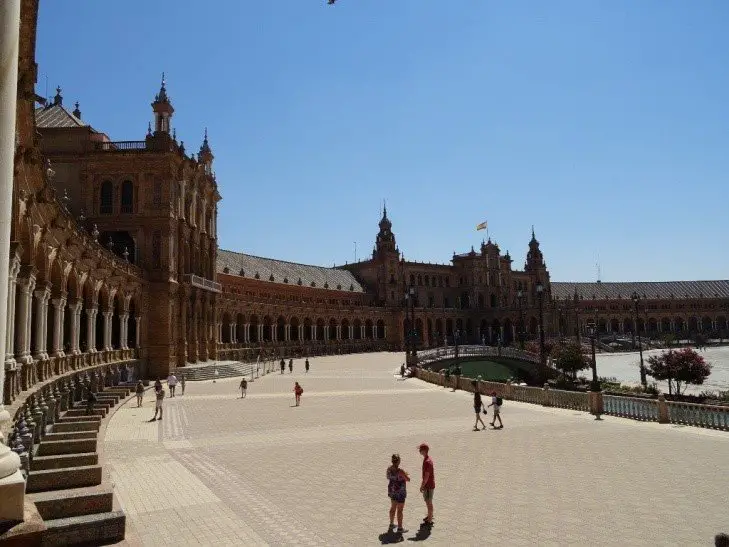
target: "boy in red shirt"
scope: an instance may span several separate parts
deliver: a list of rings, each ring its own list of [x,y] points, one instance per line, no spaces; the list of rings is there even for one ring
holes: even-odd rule
[[[422,481],[420,489],[427,507],[427,516],[423,519],[424,526],[432,526],[433,522],[433,495],[435,486],[433,461],[429,456],[429,447],[427,443],[421,443],[419,447],[419,453],[423,456],[422,475]]]

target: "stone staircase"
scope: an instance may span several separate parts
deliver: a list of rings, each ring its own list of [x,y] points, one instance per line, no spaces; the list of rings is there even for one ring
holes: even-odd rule
[[[271,370],[274,365],[271,361],[258,363],[254,362],[219,361],[217,362],[210,362],[200,365],[195,365],[175,368],[173,372],[179,381],[183,373],[187,381],[194,381],[211,380],[216,378],[215,371],[217,368],[218,374],[217,378],[242,377],[251,380]]]
[[[80,394],[82,389],[72,390],[65,411],[44,414],[42,420],[43,434],[33,421],[42,415],[28,406],[18,428],[19,439],[27,439],[32,447],[21,459],[27,476],[26,499],[34,504],[43,521],[44,529],[40,545],[101,545],[123,541],[125,533],[125,514],[115,506],[112,488],[104,484],[97,448],[98,437],[102,421],[114,407],[125,400],[132,393],[133,385],[118,384],[104,388],[96,393],[97,401],[90,410]]]

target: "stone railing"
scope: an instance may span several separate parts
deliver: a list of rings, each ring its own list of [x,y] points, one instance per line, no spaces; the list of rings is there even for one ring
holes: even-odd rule
[[[43,439],[47,432],[46,426],[55,423],[59,418],[61,412],[71,409],[75,403],[86,399],[88,391],[95,393],[102,392],[105,388],[125,383],[130,384],[144,376],[144,366],[140,360],[133,360],[93,365],[81,371],[72,370],[58,376],[53,377],[34,386],[32,391],[23,392],[7,410],[13,416],[11,428],[7,437],[10,448],[20,456],[22,467],[27,474],[34,455],[33,447]]]
[[[385,351],[394,351],[399,349],[383,339],[360,339],[362,340],[330,341],[326,342],[320,341],[308,341],[304,343],[292,342],[268,342],[260,344],[218,343],[218,360],[242,360],[255,359],[259,353],[279,357],[309,357],[350,353],[359,353]]]
[[[625,396],[607,395],[603,395],[603,414],[611,415],[643,421],[660,421],[659,405],[657,400],[653,399]]]
[[[723,406],[667,401],[662,394],[656,399],[615,395],[607,395],[602,393],[560,390],[486,381],[477,381],[477,387],[482,394],[489,395],[493,392],[507,400],[552,407],[583,411],[598,415],[604,414],[637,420],[677,424],[729,431],[729,406]],[[455,387],[456,378],[452,375],[446,382],[446,377],[443,373],[426,370],[418,367],[415,371],[415,376],[427,382],[448,387]],[[474,392],[473,379],[460,376],[457,388],[470,392]]]
[[[505,357],[533,363],[540,364],[539,355],[517,349],[510,347],[503,347],[480,345],[457,345],[458,353],[458,357],[479,356]],[[447,346],[424,350],[418,352],[418,360],[419,364],[426,364],[437,361],[456,357],[456,346]]]
[[[667,420],[671,423],[702,427],[729,431],[729,406],[721,406],[669,401],[665,401]]]
[[[182,276],[183,281],[195,287],[201,288],[211,292],[220,293],[222,289],[222,285],[221,284],[210,279],[205,278],[194,274],[186,274]]]

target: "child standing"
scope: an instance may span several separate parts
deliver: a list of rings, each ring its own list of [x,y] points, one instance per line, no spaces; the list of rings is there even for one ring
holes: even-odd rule
[[[247,379],[243,378],[240,383],[239,387],[242,393],[241,398],[245,398],[247,393]]]
[[[301,395],[303,394],[303,389],[299,384],[298,382],[295,382],[294,390],[295,396],[296,406],[299,406],[300,404]]]
[[[144,387],[143,383],[140,379],[137,383],[135,391],[136,391],[137,405],[139,407],[141,407],[143,402],[144,391]]]
[[[391,506],[389,512],[390,523],[389,530],[395,529],[394,519],[397,514],[397,533],[404,533],[403,524],[403,514],[404,504],[406,500],[406,484],[410,479],[409,474],[399,467],[401,460],[399,454],[393,454],[391,458],[392,465],[386,470],[386,477],[388,480],[388,496],[391,500]]]

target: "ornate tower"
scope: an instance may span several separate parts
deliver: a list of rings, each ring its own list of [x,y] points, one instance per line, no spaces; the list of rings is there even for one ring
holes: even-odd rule
[[[211,149],[209,145],[208,138],[207,128],[205,128],[204,137],[203,143],[200,148],[198,157],[201,164],[204,166],[205,172],[208,176],[212,174],[212,165],[214,157]]]
[[[376,246],[373,254],[373,258],[383,257],[385,255],[392,253],[399,256],[399,250],[397,249],[395,237],[391,230],[392,224],[387,215],[386,206],[383,205],[383,212],[382,217],[379,223],[379,231],[376,238]]]
[[[539,246],[539,242],[535,237],[534,229],[532,226],[532,236],[529,245],[525,267],[525,271],[539,273],[546,270],[546,265],[544,262],[543,256]]]
[[[163,72],[162,77],[160,92],[155,96],[155,100],[151,105],[153,109],[155,122],[154,129],[154,137],[163,134],[169,135],[171,119],[174,112],[174,108],[170,102],[166,90],[165,78]]]

